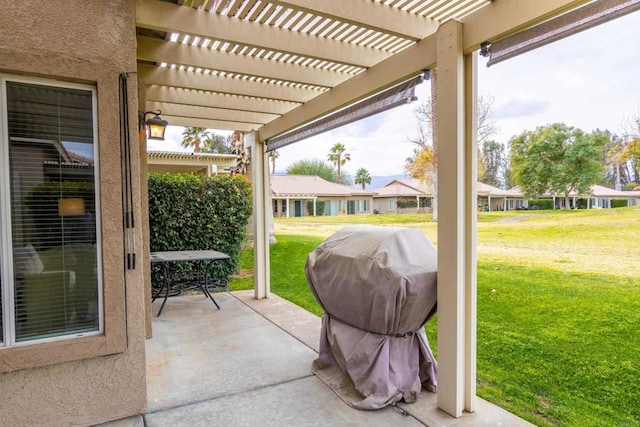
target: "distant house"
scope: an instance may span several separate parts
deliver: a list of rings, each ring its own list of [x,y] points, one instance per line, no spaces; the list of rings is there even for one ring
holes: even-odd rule
[[[395,179],[389,182],[377,190],[373,197],[373,207],[376,212],[381,213],[431,213],[432,193],[431,189],[416,179],[412,178],[410,179]]]
[[[333,215],[371,213],[374,192],[329,182],[317,176],[287,175],[271,175],[271,182],[273,213],[274,217],[298,217],[312,215],[323,215],[328,216]]]
[[[374,197],[374,209],[381,213],[432,213],[432,189],[418,180],[413,179],[395,179],[375,191],[378,193]],[[528,205],[519,189],[505,190],[478,182],[477,185],[478,209],[485,211],[524,209]]]
[[[517,187],[508,190],[504,190],[484,183],[478,182],[477,187],[478,210],[483,211],[496,211],[513,210],[526,209],[528,203],[523,194]]]
[[[640,191],[621,191],[598,185],[592,185],[589,197],[579,194],[575,191],[569,192],[569,208],[581,207],[588,208],[610,208],[615,205],[614,200],[621,201],[623,206],[626,200],[626,206],[640,206]],[[546,193],[538,197],[540,199],[553,199],[554,209],[564,209],[566,206],[566,200],[564,194],[558,194]]]
[[[207,176],[218,175],[229,175],[236,166],[238,157],[234,154],[181,152],[147,151],[147,164],[149,172],[174,173],[193,173],[206,174]]]

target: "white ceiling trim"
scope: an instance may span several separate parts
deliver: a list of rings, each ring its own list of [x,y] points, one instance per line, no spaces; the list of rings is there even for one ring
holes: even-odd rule
[[[307,57],[322,59],[364,67],[368,67],[391,55],[393,53],[333,40],[304,34],[293,34],[289,30],[267,25],[261,25],[220,15],[155,0],[136,0],[136,17],[138,26],[159,31],[182,33],[200,37],[219,40],[284,52],[289,52]]]
[[[273,3],[288,7],[322,15],[349,24],[362,25],[381,32],[417,41],[433,33],[437,30],[439,23],[429,18],[378,3],[367,1],[358,2],[317,0],[306,0],[284,1],[277,0]]]
[[[146,100],[151,101],[166,102],[176,104],[193,105],[242,111],[268,113],[278,115],[283,114],[300,105],[299,103],[244,96],[199,90],[166,86],[149,85],[146,91]]]
[[[298,88],[274,84],[268,84],[249,80],[218,77],[207,74],[163,67],[157,67],[138,64],[138,75],[148,84],[153,84],[179,87],[225,93],[296,102],[305,102],[315,97],[322,92],[317,90]]]
[[[315,86],[332,87],[348,79],[352,75],[343,73],[253,57],[249,57],[201,47],[181,44],[153,38],[138,36],[138,42],[137,55],[139,60],[161,63],[173,63],[205,69],[222,71],[227,72],[307,84]]]

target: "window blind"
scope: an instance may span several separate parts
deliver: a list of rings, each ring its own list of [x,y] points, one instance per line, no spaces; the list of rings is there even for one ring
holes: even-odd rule
[[[638,10],[640,9],[640,0],[597,0],[584,6],[499,41],[492,43],[484,48],[481,52],[484,56],[489,56],[488,66],[492,65],[553,42]]]
[[[271,151],[294,143],[310,137],[333,129],[410,102],[415,100],[415,86],[424,80],[422,76],[418,76],[377,94],[373,96],[327,116],[287,133],[277,136],[266,141],[267,151]]]
[[[99,287],[96,250],[97,236],[93,127],[93,91],[7,81],[6,86],[7,125],[9,150],[11,235],[13,259],[13,293],[16,342],[94,331],[99,329],[98,305],[99,301]]]

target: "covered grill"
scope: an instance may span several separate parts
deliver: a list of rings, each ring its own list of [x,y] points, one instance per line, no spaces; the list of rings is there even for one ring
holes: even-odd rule
[[[435,393],[437,386],[437,366],[422,325],[436,312],[436,250],[418,229],[365,226],[354,226],[344,228],[332,235],[308,256],[305,271],[312,290],[325,312],[322,321],[319,358],[313,362],[312,371],[347,403],[359,409],[377,409],[403,400],[409,403],[415,402],[422,386]]]

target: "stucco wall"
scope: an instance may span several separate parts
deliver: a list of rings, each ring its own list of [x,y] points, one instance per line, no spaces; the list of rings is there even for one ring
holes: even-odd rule
[[[36,2],[0,2],[0,72],[43,77],[89,84],[97,87],[103,258],[103,286],[113,305],[106,307],[107,335],[123,344],[116,354],[28,369],[22,369],[0,374],[0,420],[8,425],[89,425],[143,412],[146,404],[144,301],[144,282],[143,269],[139,268],[123,275],[121,190],[118,88],[119,73],[136,70],[135,47],[135,2],[128,0],[44,0]],[[46,345],[22,350],[26,358],[38,352],[36,360],[57,355],[44,352],[59,352],[59,359],[81,357],[77,346]],[[131,140],[134,148],[137,141],[137,82],[134,74],[130,80]],[[135,204],[137,223],[141,223],[139,152],[135,149],[132,152]],[[136,248],[142,248],[142,233],[139,226],[136,232]],[[0,349],[0,364],[3,360],[2,352],[8,353],[6,349]]]

